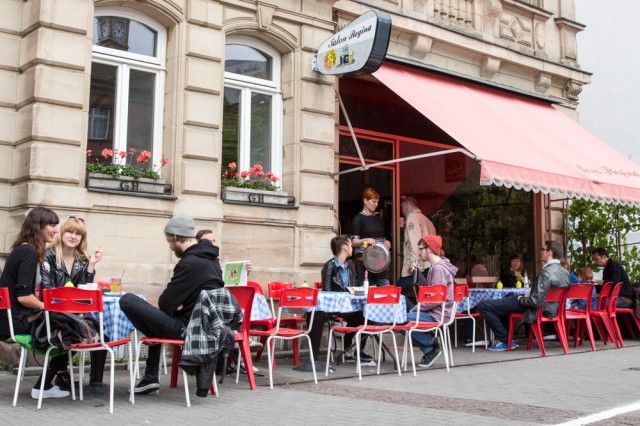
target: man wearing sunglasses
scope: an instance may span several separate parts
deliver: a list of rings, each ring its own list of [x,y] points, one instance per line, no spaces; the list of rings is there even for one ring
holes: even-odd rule
[[[506,297],[501,299],[485,300],[479,302],[477,306],[480,313],[494,333],[496,340],[488,349],[492,351],[507,351],[508,332],[503,321],[508,321],[510,313],[524,313],[524,322],[530,324],[536,321],[539,306],[543,304],[550,287],[568,287],[570,283],[569,273],[560,265],[560,260],[563,256],[563,248],[560,243],[553,241],[546,241],[540,252],[540,259],[544,262],[544,266],[527,295],[515,297]],[[557,303],[553,304],[545,304],[544,317],[552,318],[557,315]],[[513,340],[511,349],[518,347]]]

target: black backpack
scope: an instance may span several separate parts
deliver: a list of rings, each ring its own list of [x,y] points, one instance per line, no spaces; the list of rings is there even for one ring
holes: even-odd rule
[[[73,344],[86,343],[95,343],[100,342],[99,321],[90,315],[84,315],[69,313],[49,312],[52,339],[51,343],[58,348],[64,350],[69,350]],[[40,314],[33,322],[32,329],[32,346],[34,350],[38,350],[45,351],[49,346],[44,314]]]

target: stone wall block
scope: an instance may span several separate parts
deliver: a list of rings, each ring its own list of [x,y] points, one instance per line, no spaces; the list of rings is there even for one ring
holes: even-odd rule
[[[336,96],[333,86],[321,85],[303,81],[301,86],[302,92],[300,98],[302,110],[316,112],[329,115],[333,115],[335,111],[335,104]]]
[[[218,60],[219,62],[224,55],[224,40],[223,33],[218,30],[192,25],[189,25],[187,28],[186,51],[187,55],[213,60]]]
[[[336,235],[333,232],[325,230],[318,230],[300,229],[300,264],[304,266],[316,266],[321,267],[332,255],[330,248],[330,241]],[[317,281],[320,281],[319,273]]]
[[[82,108],[84,101],[86,76],[82,72],[61,68],[57,68],[45,66],[38,66],[28,69],[20,75],[18,88],[17,103],[19,105],[25,102],[40,101]]]
[[[12,71],[0,69],[0,88],[3,88],[0,91],[0,106],[11,107],[15,107],[16,101],[16,96],[18,80],[18,74]]]
[[[209,0],[187,0],[187,21],[191,23],[208,26],[216,28],[222,28],[223,8],[221,4],[212,2]]]
[[[23,23],[23,30],[27,30],[38,25],[40,25],[57,28],[61,28],[80,33],[86,33],[87,29],[85,26],[89,19],[93,11],[93,1],[87,0],[64,0],[64,2],[47,0],[30,0],[24,4]],[[63,8],[60,3],[64,3]]]
[[[21,31],[22,13],[23,0],[3,0],[2,5],[2,13],[0,13],[0,31],[17,34]]]
[[[332,177],[326,176],[306,174],[301,174],[300,193],[300,204],[304,203],[316,205],[333,206],[334,200],[334,181]]]
[[[24,36],[21,44],[20,59],[20,67],[25,68],[34,63],[46,63],[80,70],[84,70],[86,65],[87,44],[85,35],[69,33],[55,30],[48,28],[41,28]]]
[[[84,174],[81,169],[84,169],[84,157],[79,148],[67,145],[44,143],[40,142],[32,144],[30,152],[30,175],[34,178],[47,178],[45,179],[67,182],[79,183]]]
[[[302,172],[313,172],[327,174],[333,173],[334,169],[334,151],[332,146],[311,144],[301,144],[300,148],[301,152],[301,156],[300,167]]]
[[[184,152],[183,155],[188,158],[197,158],[211,160],[218,160],[220,141],[220,132],[214,129],[198,127],[184,126],[183,137]]]
[[[36,139],[66,142],[78,145],[85,135],[82,133],[86,131],[86,123],[87,115],[80,109],[72,108],[48,104],[39,103],[34,105],[33,112],[32,137]]]
[[[224,75],[221,63],[214,61],[191,57],[186,57],[185,88],[191,90],[217,94],[221,92]]]
[[[329,145],[333,145],[335,137],[335,122],[333,118],[325,115],[324,116],[316,113],[310,113],[302,112],[300,125],[301,131],[301,140],[326,144]]]
[[[18,71],[20,56],[21,45],[19,36],[10,35],[5,33],[0,33],[0,52],[3,52],[0,56],[0,68]]]
[[[182,170],[183,172],[183,193],[214,195],[218,193],[219,180],[217,172],[219,168],[206,161],[201,161],[189,159],[184,161]]]
[[[219,96],[208,94],[189,91],[185,91],[185,99],[184,122],[186,124],[198,125],[208,127],[217,127],[220,125],[219,120],[222,116],[221,111],[221,100]]]

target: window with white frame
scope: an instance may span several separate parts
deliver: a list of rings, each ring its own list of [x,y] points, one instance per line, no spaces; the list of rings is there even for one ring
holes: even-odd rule
[[[264,172],[270,171],[275,175],[281,178],[282,162],[282,98],[280,90],[280,56],[274,49],[263,43],[247,37],[229,37],[226,42],[225,51],[225,64],[222,156],[223,172],[231,162],[236,162],[238,171],[247,170],[257,164],[262,165]]]
[[[165,59],[166,29],[154,21],[144,15],[119,9],[97,9],[94,17],[93,28],[93,41],[87,149],[91,151],[88,162],[100,157],[105,148],[130,153],[132,149],[137,153],[147,150],[152,153],[152,164],[158,164],[162,156],[162,120]],[[137,155],[132,155],[128,159],[135,167]]]

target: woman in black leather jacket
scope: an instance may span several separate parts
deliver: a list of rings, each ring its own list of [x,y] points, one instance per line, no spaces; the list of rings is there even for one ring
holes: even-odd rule
[[[80,284],[93,283],[95,274],[95,264],[102,259],[102,249],[96,249],[90,257],[87,251],[87,232],[84,219],[78,217],[70,216],[61,227],[53,242],[46,251],[45,258],[41,266],[41,288],[55,288],[64,286],[69,279],[76,287]],[[104,395],[102,388],[103,375],[106,358],[106,351],[90,351],[91,360],[90,383],[85,392],[98,396]],[[57,375],[55,384],[63,390],[70,390],[71,383],[68,371]]]

